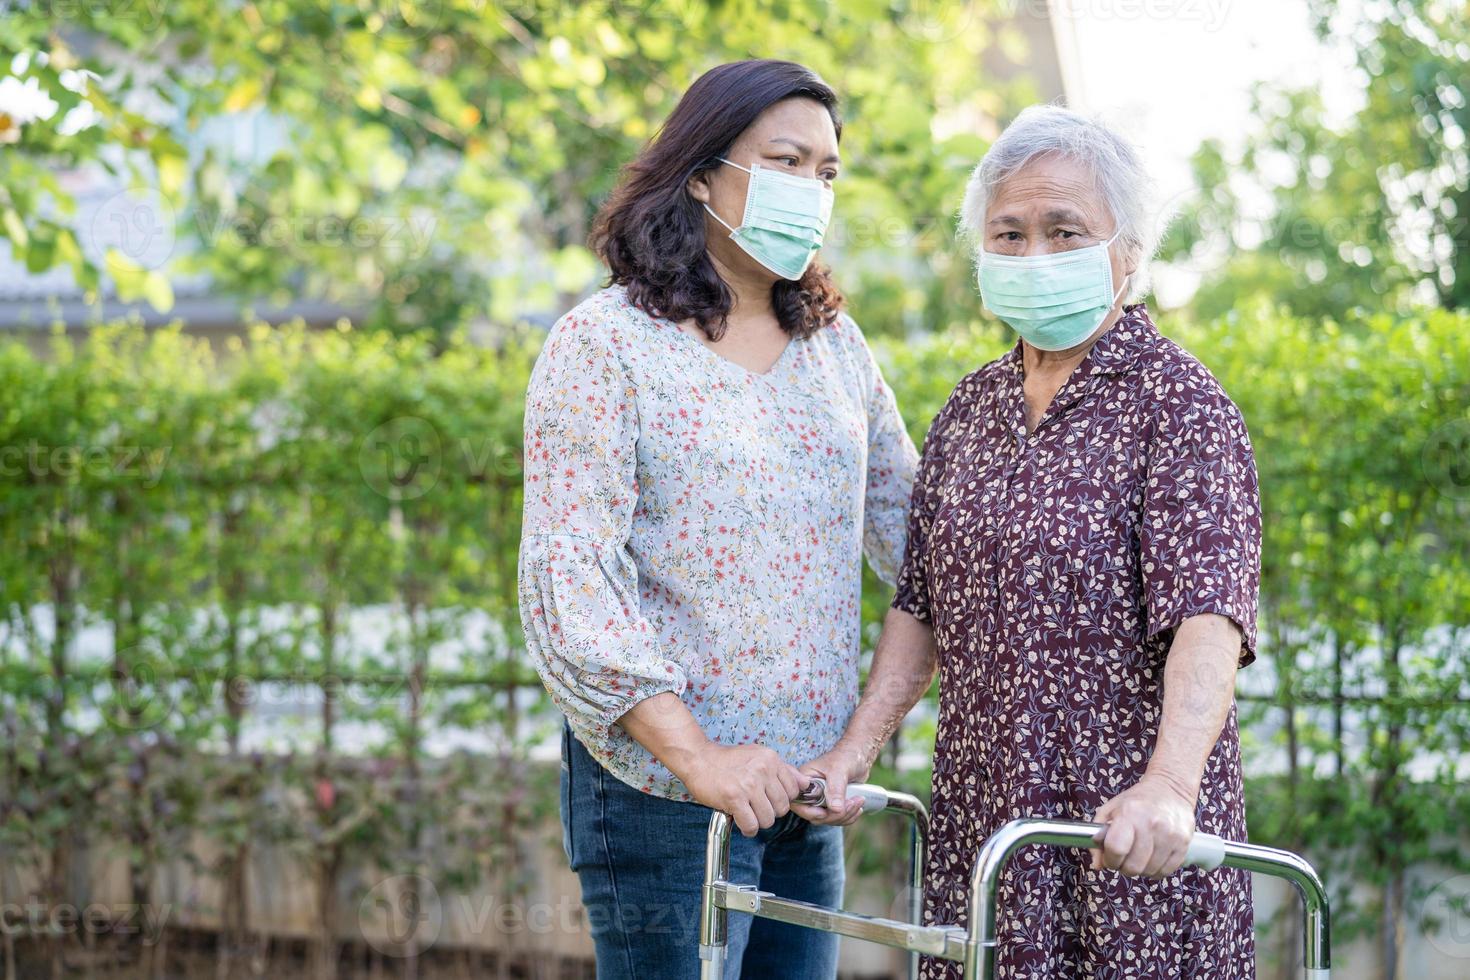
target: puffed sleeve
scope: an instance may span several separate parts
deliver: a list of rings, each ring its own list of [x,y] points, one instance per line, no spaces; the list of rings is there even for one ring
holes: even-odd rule
[[[1241,667],[1255,660],[1262,528],[1256,465],[1243,416],[1214,379],[1202,370],[1162,387],[1166,393],[1151,441],[1140,545],[1148,634],[1169,636],[1189,616],[1211,613],[1227,616],[1242,631]]]
[[[961,382],[930,426],[925,436],[923,450],[908,507],[906,548],[898,577],[896,593],[892,607],[909,613],[922,622],[931,623],[930,592],[927,571],[927,552],[930,527],[941,490],[946,463],[946,436],[965,382]]]
[[[636,445],[639,430],[635,394],[606,325],[572,313],[554,326],[533,370],[526,398],[523,531],[519,556],[519,602],[528,653],[553,700],[580,739],[594,753],[609,751],[610,726],[638,702],[661,691],[682,694],[688,682],[682,667],[663,656],[655,630],[640,612],[638,573],[627,544],[637,496]]]
[[[895,583],[905,548],[908,506],[918,460],[918,453],[906,429],[891,388],[887,384],[869,346],[855,323],[844,315],[844,327],[849,331],[864,393],[868,425],[868,444],[864,514],[863,544],[865,556],[879,578],[890,585]]]

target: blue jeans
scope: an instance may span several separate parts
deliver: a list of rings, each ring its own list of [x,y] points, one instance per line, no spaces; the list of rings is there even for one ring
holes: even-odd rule
[[[595,761],[564,724],[560,781],[563,844],[571,867],[580,879],[583,905],[594,942],[598,980],[698,980],[699,918],[706,838],[712,810],[702,805],[651,796],[623,783]],[[834,907],[840,906],[845,878],[842,827],[814,826],[790,812],[751,839],[733,830],[730,851],[730,880],[787,897]],[[837,968],[838,936],[731,911],[726,979],[769,980],[834,980]]]

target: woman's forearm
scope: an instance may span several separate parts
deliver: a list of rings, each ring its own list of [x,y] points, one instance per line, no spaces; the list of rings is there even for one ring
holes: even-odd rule
[[[701,804],[731,814],[742,833],[750,837],[788,812],[791,803],[808,784],[808,778],[769,747],[754,744],[722,745],[708,738],[683,700],[671,692],[663,692],[641,700],[620,718],[619,724],[682,782],[689,793]]]
[[[886,617],[863,694],[840,742],[862,760],[864,768],[871,767],[881,749],[909,711],[930,687],[936,670],[935,644],[932,627],[903,610],[890,609]]]
[[[1204,770],[1232,706],[1241,642],[1239,628],[1225,616],[1206,614],[1186,618],[1177,629],[1165,663],[1162,716],[1156,744],[1144,775],[1162,778],[1193,805],[1197,800]]]
[[[632,708],[620,717],[617,723],[633,738],[674,774],[682,779],[701,753],[709,744],[709,740],[688,707],[678,695],[671,692],[662,692],[637,702]]]

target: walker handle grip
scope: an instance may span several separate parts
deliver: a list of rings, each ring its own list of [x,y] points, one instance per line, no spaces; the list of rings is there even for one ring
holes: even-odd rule
[[[862,801],[862,810],[864,814],[882,811],[888,806],[889,794],[885,789],[873,784],[857,783],[848,785],[846,791],[848,798],[861,797]]]
[[[1190,866],[1212,871],[1221,866],[1226,856],[1226,840],[1216,835],[1198,831],[1192,837],[1186,851],[1184,866]],[[1099,841],[1102,830],[1094,838],[1095,843]]]
[[[1191,840],[1186,853],[1185,864],[1207,870],[1216,869],[1222,864],[1226,856],[1226,843],[1224,839],[1214,834],[1200,832],[1195,834]]]
[[[889,792],[876,784],[854,783],[847,786],[846,794],[849,799],[861,798],[861,812],[865,814],[882,811],[887,808],[890,800]],[[817,806],[826,806],[826,781],[819,777],[813,777],[810,783],[796,799],[796,802]]]

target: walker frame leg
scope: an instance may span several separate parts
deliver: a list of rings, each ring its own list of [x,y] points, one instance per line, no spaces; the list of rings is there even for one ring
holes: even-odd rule
[[[706,844],[704,884],[701,893],[700,936],[699,954],[701,961],[701,980],[722,980],[728,948],[728,910],[722,905],[716,904],[714,884],[728,881],[730,836],[732,819],[728,814],[716,811],[712,816]]]
[[[856,938],[866,939],[907,950],[909,980],[917,980],[920,954],[926,952],[956,960],[964,932],[956,927],[921,927],[923,870],[928,834],[928,813],[922,802],[912,795],[887,791],[865,783],[849,787],[849,792],[867,797],[866,809],[896,812],[911,820],[909,922],[899,922],[782,898],[746,885],[739,885],[729,881],[729,852],[732,821],[728,814],[716,812],[712,815],[706,843],[704,884],[701,893],[699,956],[701,960],[701,980],[722,980],[728,952],[728,915],[730,909]]]

